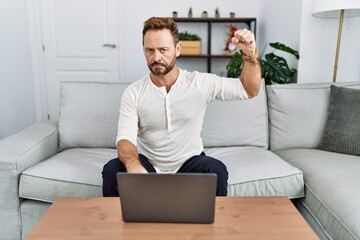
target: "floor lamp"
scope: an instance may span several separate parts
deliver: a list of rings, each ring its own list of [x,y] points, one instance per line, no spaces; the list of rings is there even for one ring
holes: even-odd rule
[[[334,68],[333,78],[333,82],[336,82],[337,71],[338,65],[338,60],[339,56],[341,39],[343,20],[344,18],[351,17],[360,16],[360,0],[316,0],[315,7],[312,15],[315,17],[326,18],[338,18],[339,20],[338,36],[337,41],[335,61]]]

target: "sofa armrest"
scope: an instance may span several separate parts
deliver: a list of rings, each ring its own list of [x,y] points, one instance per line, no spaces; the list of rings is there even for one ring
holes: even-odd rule
[[[18,188],[20,175],[22,171],[40,162],[57,153],[58,149],[58,136],[57,124],[54,122],[47,121],[45,122],[37,122],[15,134],[4,139],[0,140],[0,224],[0,231],[5,239],[21,239],[21,233],[20,208],[19,190]]]

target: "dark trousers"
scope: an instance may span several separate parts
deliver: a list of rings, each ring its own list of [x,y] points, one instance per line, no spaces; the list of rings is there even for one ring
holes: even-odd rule
[[[227,196],[227,188],[228,172],[225,165],[220,161],[214,158],[207,156],[203,153],[199,155],[194,156],[185,162],[178,171],[178,173],[217,173],[217,196]],[[103,176],[103,197],[110,197],[119,196],[116,177],[117,172],[127,172],[124,166],[118,158],[110,160],[107,164],[104,165],[102,174]],[[141,163],[148,172],[156,172],[154,168],[145,155],[139,154],[139,158]]]

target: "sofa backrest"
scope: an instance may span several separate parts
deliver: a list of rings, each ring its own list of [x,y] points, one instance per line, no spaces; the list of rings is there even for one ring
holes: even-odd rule
[[[268,122],[267,103],[265,85],[263,80],[258,96],[250,100],[228,101],[213,101],[209,103],[205,114],[202,133],[203,143],[205,147],[234,146],[255,146],[264,148],[268,148],[269,143],[268,130]]]
[[[274,151],[279,150],[293,148],[317,148],[322,138],[327,116],[330,93],[330,87],[331,83],[319,83],[317,84],[297,84],[271,85],[266,87],[268,101],[269,123],[270,146],[270,150]],[[360,83],[353,82],[351,83],[337,83],[336,85],[356,88],[360,88]]]
[[[60,150],[69,148],[82,147],[99,148],[103,147],[108,148],[115,148],[115,140],[117,132],[117,128],[121,96],[128,84],[118,83],[75,82],[62,82],[60,92],[59,134]]]
[[[129,84],[121,83],[72,82],[61,82],[60,99],[59,134],[60,150],[77,147],[104,148],[115,148],[115,141],[117,130],[120,102],[122,93]],[[253,99],[244,101],[232,101],[224,102],[216,101],[209,103],[204,120],[202,136],[205,147],[230,146],[256,146],[268,148],[268,123],[265,87],[263,83],[259,95],[259,96]]]

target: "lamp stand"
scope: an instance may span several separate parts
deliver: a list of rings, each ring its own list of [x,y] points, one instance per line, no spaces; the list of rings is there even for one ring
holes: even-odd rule
[[[341,38],[343,22],[344,14],[344,9],[341,9],[339,24],[338,35],[336,51],[335,63],[334,65],[333,80],[334,84],[336,81],[337,71],[338,65],[338,61],[340,48]]]

